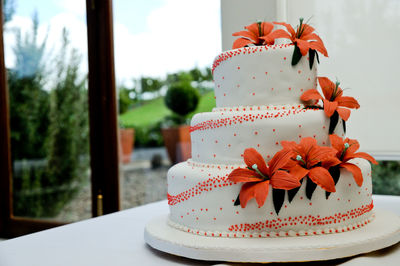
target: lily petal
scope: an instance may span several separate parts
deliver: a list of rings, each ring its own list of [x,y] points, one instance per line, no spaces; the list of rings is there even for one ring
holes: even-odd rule
[[[318,81],[321,88],[326,99],[329,100],[331,99],[333,92],[336,86],[333,82],[326,77],[318,77]]]
[[[238,169],[234,169],[229,175],[228,178],[230,181],[238,183],[239,182],[259,182],[263,180],[263,178],[254,171],[248,169],[240,168],[236,168]]]
[[[265,40],[265,42],[270,44],[271,42],[274,43],[275,39],[281,38],[290,39],[291,39],[291,37],[286,31],[281,29],[278,29],[269,34],[264,36],[262,36],[259,38]]]
[[[335,156],[336,157],[329,157],[323,160],[322,163],[322,167],[326,168],[327,169],[328,169],[333,166],[335,166],[343,162],[341,161]]]
[[[243,47],[249,44],[252,44],[253,42],[247,39],[243,38],[238,38],[240,39],[237,39],[233,42],[232,49],[235,49]]]
[[[256,35],[257,37],[260,36],[259,32],[259,28],[258,23],[254,23],[252,24],[247,26],[244,28]]]
[[[347,121],[350,115],[351,111],[349,109],[343,108],[338,107],[337,110],[338,113],[341,118],[345,121]]]
[[[259,171],[264,174],[268,174],[269,172],[269,170],[264,159],[261,154],[257,152],[254,148],[249,148],[244,151],[244,160],[247,166],[249,167],[253,167],[254,164],[256,164],[258,168]]]
[[[268,22],[262,22],[261,24],[262,32],[262,36],[266,36],[266,35],[270,34],[274,27],[274,25],[272,23]]]
[[[347,96],[343,96],[338,98],[337,99],[339,106],[347,107],[350,108],[354,108],[358,109],[360,106],[358,102],[355,98]]]
[[[320,162],[324,162],[324,161],[329,159],[331,162],[329,162],[335,165],[341,162],[336,158],[336,150],[330,147],[319,146],[318,148],[314,148],[310,150],[308,157],[309,165],[313,166]]]
[[[302,34],[301,39],[303,39],[303,37],[309,35],[316,30],[311,26],[308,24],[303,23],[302,28],[302,32],[303,30]]]
[[[311,169],[310,170],[308,174],[308,175],[311,180],[319,186],[325,190],[329,192],[335,192],[336,190],[334,181],[328,170],[322,167],[316,167]]]
[[[239,195],[239,198],[241,205],[242,208],[246,208],[247,202],[253,198],[255,198],[257,202],[259,207],[262,207],[268,195],[269,183],[269,181],[263,181],[265,182],[253,183],[247,183],[243,184]]]
[[[367,160],[376,165],[379,163],[370,155],[364,152],[357,152],[359,153],[355,153],[348,156],[346,156],[346,160],[348,160],[356,158],[362,158]]]
[[[289,149],[282,149],[274,155],[272,159],[270,160],[268,164],[269,166],[269,175],[270,175],[279,169],[285,166],[293,155],[293,151]]]
[[[301,95],[300,99],[303,101],[318,100],[323,99],[321,95],[318,91],[319,90],[314,89],[310,89],[306,91]]]
[[[281,144],[284,149],[288,149],[295,150],[297,146],[297,143],[294,141],[281,141]]]
[[[344,148],[344,143],[343,139],[335,134],[330,134],[332,135],[329,135],[331,146],[339,152],[342,152]]]
[[[296,165],[289,169],[289,173],[293,176],[299,180],[300,180],[306,176],[309,172],[309,170],[302,167],[298,164],[296,164]]]
[[[309,41],[310,47],[310,48],[316,50],[321,53],[326,57],[328,57],[328,53],[323,43],[319,41],[311,41],[310,43]]]
[[[322,41],[318,35],[314,33],[310,34],[308,34],[302,37],[301,39],[303,40],[307,40],[307,41],[311,40],[318,41]]]
[[[360,147],[360,145],[358,141],[354,139],[345,138],[344,142],[349,144],[349,148],[347,149],[346,154],[352,154],[356,152]]]
[[[287,30],[292,37],[294,37],[296,33],[295,32],[292,26],[291,25],[284,22],[272,22],[277,25],[281,25],[285,27],[286,27]]]
[[[302,40],[300,39],[296,39],[296,43],[298,47],[299,48],[302,55],[303,56],[307,55],[308,52],[310,48],[310,43],[307,41]]]
[[[287,172],[280,170],[279,170],[275,172],[271,178],[270,182],[273,188],[289,190],[300,186],[301,184],[297,178]]]
[[[238,38],[240,39],[236,39],[233,44],[232,49],[235,49],[243,47],[249,44],[252,44],[253,42],[247,39],[243,38]]]
[[[304,147],[304,149],[306,152],[307,154],[315,145],[316,147],[317,143],[316,139],[315,139],[311,137],[305,137],[307,138],[302,138],[300,141],[300,145]]]
[[[328,101],[330,100],[323,99],[324,107],[325,114],[329,117],[331,117],[336,110],[338,106],[338,103],[334,101],[335,102]]]
[[[363,178],[362,173],[359,167],[353,164],[349,163],[342,163],[340,166],[344,168],[350,172],[351,172],[355,181],[359,187],[361,187],[363,182]]]
[[[253,42],[257,42],[258,40],[258,36],[253,33],[249,31],[238,31],[240,32],[233,33],[232,36],[239,36],[247,38],[253,41]]]

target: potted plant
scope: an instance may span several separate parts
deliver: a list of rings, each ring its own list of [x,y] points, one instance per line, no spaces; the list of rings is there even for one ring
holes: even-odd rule
[[[120,125],[119,132],[120,150],[121,158],[122,156],[122,161],[124,164],[129,163],[131,159],[131,155],[133,151],[134,145],[134,137],[135,133],[134,128],[125,128],[121,126]]]
[[[171,163],[177,163],[185,160],[191,157],[190,128],[187,117],[189,113],[193,112],[196,108],[198,104],[200,96],[196,89],[192,87],[189,81],[173,82],[169,87],[165,99],[165,104],[173,113],[171,116],[167,117],[162,129],[162,133],[164,141]]]

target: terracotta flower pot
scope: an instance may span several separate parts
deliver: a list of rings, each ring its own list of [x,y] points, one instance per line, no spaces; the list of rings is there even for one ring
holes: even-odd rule
[[[120,141],[121,152],[122,162],[125,163],[129,163],[131,158],[131,155],[133,151],[134,143],[134,129],[132,128],[128,128],[126,129],[119,129]]]
[[[190,130],[190,126],[184,125],[186,126],[182,126],[171,128],[163,128],[162,133],[164,141],[171,163],[175,164],[179,162],[185,161],[191,157],[191,153]]]

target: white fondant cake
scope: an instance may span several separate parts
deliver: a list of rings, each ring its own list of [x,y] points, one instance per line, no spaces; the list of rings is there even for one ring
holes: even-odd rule
[[[370,219],[373,206],[372,199],[371,171],[369,163],[363,159],[355,159],[356,163],[362,170],[364,181],[362,186],[358,187],[350,173],[344,170],[341,171],[341,176],[336,186],[336,192],[331,194],[326,200],[325,191],[317,187],[310,201],[305,196],[305,184],[303,184],[291,203],[286,198],[279,215],[276,214],[272,202],[272,193],[269,193],[264,205],[260,209],[254,200],[249,202],[245,209],[233,204],[240,190],[240,184],[235,184],[227,179],[229,174],[235,166],[202,164],[189,161],[178,164],[171,168],[168,175],[168,200],[170,208],[170,225],[192,233],[201,235],[234,237],[263,236],[292,235],[316,234],[340,232],[363,226]]]
[[[222,107],[272,105],[301,104],[300,97],[303,92],[309,89],[316,88],[316,80],[317,74],[316,63],[310,71],[309,64],[309,56],[305,57],[295,66],[291,66],[291,59],[293,52],[294,46],[290,44],[284,44],[280,45],[247,47],[226,51],[220,54],[215,60],[213,66],[213,73],[215,85],[215,94],[217,107]]]
[[[244,164],[244,151],[249,148],[255,148],[267,162],[282,148],[281,141],[293,141],[297,143],[307,137],[315,138],[319,146],[330,147],[330,134],[334,133],[342,139],[345,135],[345,126],[342,118],[343,112],[338,109],[336,116],[326,116],[330,111],[321,107],[306,108],[301,98],[306,91],[315,90],[317,86],[317,66],[314,50],[304,55],[294,65],[292,61],[295,45],[289,44],[242,47],[221,53],[214,61],[213,70],[215,85],[216,107],[213,112],[196,114],[193,118],[191,124],[192,159],[174,166],[168,171],[168,201],[170,208],[169,225],[190,233],[215,237],[265,237],[309,235],[344,232],[363,226],[373,218],[371,170],[368,160],[355,158],[346,161],[353,169],[344,164],[340,169],[340,177],[335,185],[335,191],[328,195],[320,184],[306,197],[307,182],[311,182],[311,178],[305,178],[295,196],[289,201],[288,194],[284,194],[283,202],[277,211],[273,190],[278,188],[269,184],[265,201],[260,207],[254,196],[243,206],[237,203],[243,184],[233,182],[228,178],[234,169],[242,168],[246,171],[254,171],[254,176],[263,177],[263,181],[271,180],[271,176],[266,176],[257,169],[258,165]],[[354,167],[358,168],[363,178],[362,185],[355,182]],[[340,159],[348,149],[353,149],[346,143]],[[294,160],[303,161],[302,156],[298,155]],[[292,174],[292,170],[282,169],[287,174]],[[335,118],[334,130],[330,129]],[[334,92],[338,93],[338,84]],[[324,100],[324,107],[329,104]],[[312,65],[309,60],[315,60]],[[321,166],[322,160],[317,166]]]
[[[303,105],[274,107],[268,105],[266,110],[258,110],[257,106],[252,107],[218,108],[213,112],[207,113],[200,113],[194,116],[191,123],[192,160],[196,162],[219,164],[243,164],[243,153],[245,149],[250,147],[254,148],[268,159],[272,158],[273,154],[282,148],[280,144],[281,140],[293,140],[298,141],[304,137],[313,137],[317,140],[319,145],[328,145],[329,141],[329,118],[326,117],[323,110],[313,109],[305,109]],[[335,133],[340,136],[344,136],[342,121],[339,121]]]

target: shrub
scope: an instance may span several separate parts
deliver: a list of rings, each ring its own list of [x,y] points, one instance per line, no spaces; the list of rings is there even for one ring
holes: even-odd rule
[[[34,217],[54,217],[76,193],[88,176],[88,153],[89,149],[88,136],[88,114],[87,91],[85,87],[86,78],[79,78],[80,57],[74,50],[70,53],[67,31],[63,31],[63,46],[57,61],[57,65],[55,69],[57,78],[54,85],[49,92],[43,89],[42,76],[45,72],[41,67],[31,68],[26,66],[40,66],[44,44],[37,48],[36,39],[37,31],[33,28],[33,37],[22,42],[20,38],[14,50],[17,60],[15,69],[11,69],[9,77],[11,106],[10,111],[12,133],[13,175],[14,215]]]
[[[133,102],[133,101],[129,96],[129,95],[131,91],[129,89],[122,87],[120,88],[119,89],[119,94],[118,92],[119,98],[118,96],[119,102],[119,114],[122,114],[126,112],[132,106]]]
[[[165,97],[165,103],[168,108],[177,115],[184,119],[189,113],[195,110],[198,104],[200,96],[196,89],[191,86],[189,82],[178,82],[172,84],[169,88]]]
[[[400,162],[396,161],[380,161],[378,165],[372,165],[372,172],[373,192],[374,194],[395,195],[400,195]]]

